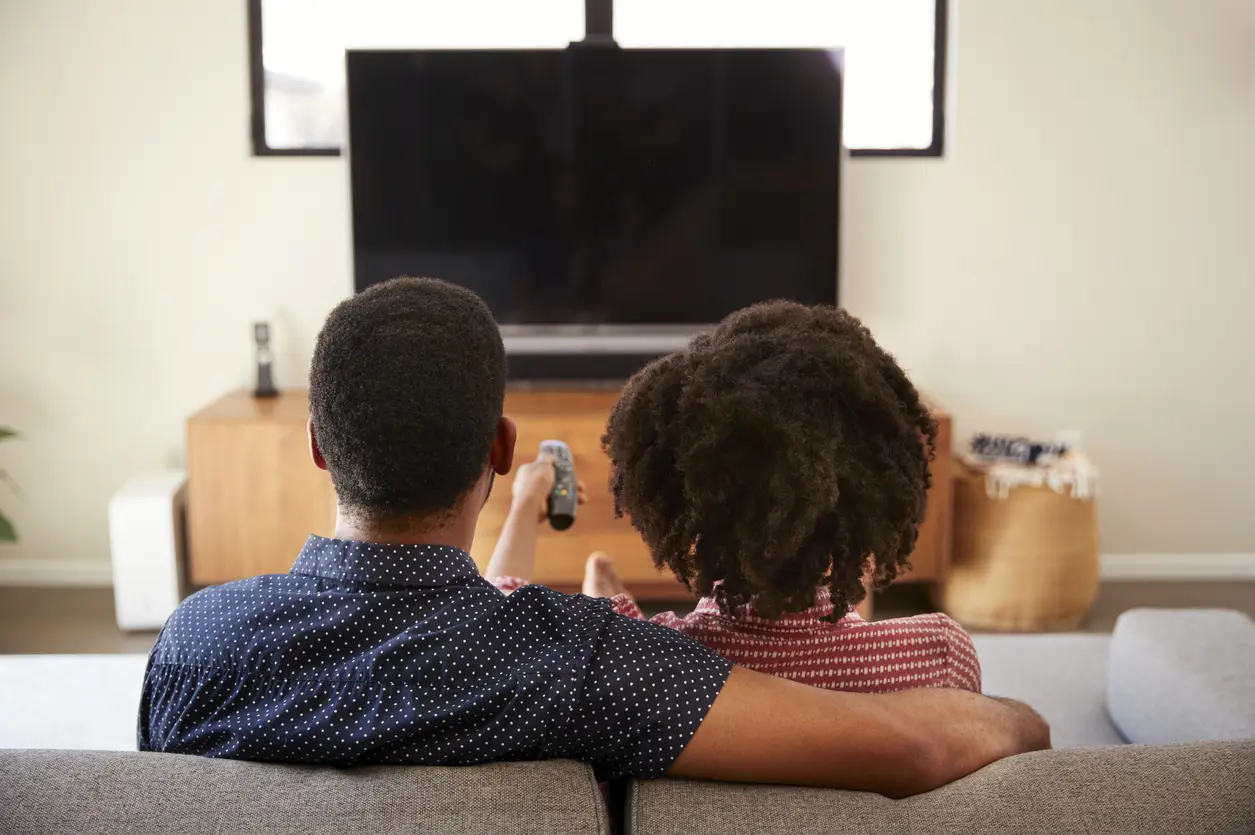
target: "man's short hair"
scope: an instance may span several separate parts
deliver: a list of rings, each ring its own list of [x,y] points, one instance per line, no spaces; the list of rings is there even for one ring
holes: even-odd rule
[[[506,377],[506,359],[500,332],[487,305],[471,291],[436,279],[402,277],[378,284],[342,302],[331,312],[317,338],[310,374],[310,407],[316,440],[325,459],[342,509],[374,519],[441,515],[454,511],[483,472],[502,412]]]

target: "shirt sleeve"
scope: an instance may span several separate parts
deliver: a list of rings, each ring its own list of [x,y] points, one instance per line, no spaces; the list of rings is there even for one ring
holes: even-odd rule
[[[674,630],[607,612],[608,619],[591,653],[580,692],[561,740],[551,750],[552,756],[578,758],[593,765],[600,781],[624,777],[661,778],[691,740],[726,681],[733,664]]]
[[[636,620],[646,620],[645,616],[633,598],[626,594],[619,594],[611,599],[612,610],[617,614]]]
[[[947,686],[979,693],[982,691],[981,668],[974,644],[969,634],[956,622],[947,616],[941,615],[942,620],[940,624],[947,646],[947,655],[949,678]]]

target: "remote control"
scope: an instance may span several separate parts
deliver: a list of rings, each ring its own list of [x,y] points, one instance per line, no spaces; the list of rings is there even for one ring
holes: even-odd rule
[[[540,448],[541,453],[548,453],[554,459],[555,483],[548,500],[547,507],[549,522],[552,528],[559,531],[569,529],[575,521],[578,493],[573,458],[567,444],[557,440],[542,441]]]

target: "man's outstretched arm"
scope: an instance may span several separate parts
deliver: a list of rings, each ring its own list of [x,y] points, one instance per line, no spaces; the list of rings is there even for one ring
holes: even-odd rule
[[[518,467],[513,485],[511,506],[489,563],[483,573],[484,577],[508,593],[513,587],[504,587],[496,581],[507,578],[529,584],[533,579],[536,548],[541,524],[547,520],[547,502],[555,480],[553,457],[543,453],[534,461]],[[586,502],[585,484],[579,481],[577,499],[580,506]]]
[[[668,772],[669,776],[739,782],[791,784],[869,791],[896,798],[929,791],[973,772],[1003,757],[1050,747],[1049,727],[1026,705],[958,690],[925,689],[873,695],[828,691],[735,667],[700,727]]]

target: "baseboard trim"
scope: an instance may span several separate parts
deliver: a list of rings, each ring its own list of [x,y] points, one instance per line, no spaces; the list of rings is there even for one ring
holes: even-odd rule
[[[1104,554],[1101,558],[1101,576],[1104,581],[1216,581],[1239,580],[1255,581],[1255,553],[1223,553],[1213,554],[1191,553],[1171,554]]]
[[[0,559],[0,586],[17,587],[108,587],[112,585],[112,565],[106,561],[73,561],[26,559]]]
[[[1255,581],[1255,553],[1222,553],[1216,554],[1168,553],[1164,554],[1105,554],[1101,556],[1101,576],[1104,581],[1215,581],[1238,580]],[[0,586],[19,587],[108,587],[112,585],[111,564],[100,561],[72,561],[0,558]]]

